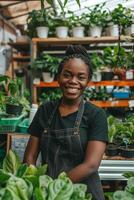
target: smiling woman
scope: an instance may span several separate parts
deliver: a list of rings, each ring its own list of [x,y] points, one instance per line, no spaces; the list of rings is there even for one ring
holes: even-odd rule
[[[84,102],[82,94],[86,87],[92,76],[92,70],[89,57],[85,48],[77,45],[75,46],[69,46],[64,57],[59,66],[58,71],[58,82],[63,94],[61,100],[52,101],[42,104],[39,108],[30,126],[29,131],[31,135],[25,152],[24,161],[29,164],[36,164],[36,160],[39,152],[41,152],[42,160],[42,164],[47,163],[48,165],[48,175],[56,179],[60,173],[64,171],[66,172],[68,176],[74,183],[79,182],[85,183],[88,188],[88,192],[91,192],[94,200],[104,200],[104,197],[98,173],[98,169],[108,140],[107,131],[107,122],[105,113],[102,109],[88,102]]]

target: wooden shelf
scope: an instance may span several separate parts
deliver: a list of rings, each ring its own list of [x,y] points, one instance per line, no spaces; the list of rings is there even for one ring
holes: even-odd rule
[[[134,86],[134,81],[132,80],[133,81],[129,81],[125,80],[127,81],[106,81],[94,82],[90,82],[89,81],[88,86],[121,86],[119,87],[123,86],[121,87],[126,86]],[[56,81],[49,83],[48,83],[41,81],[40,84],[34,84],[34,87],[59,87],[58,82]]]
[[[12,42],[8,43],[9,45],[19,51],[23,51],[28,52],[30,51],[30,42]]]
[[[17,56],[13,56],[13,61],[22,62],[29,62],[30,60],[30,56],[26,56],[16,55]]]
[[[48,38],[44,39],[38,38],[33,38],[32,41],[33,43],[37,43],[54,44],[66,45],[69,44],[81,44],[98,43],[108,43],[106,42],[110,43],[117,42],[119,39],[119,37],[103,36],[105,37],[85,37],[81,38],[69,37],[64,39],[60,38]],[[129,40],[131,41],[134,39],[130,36],[121,36],[121,41],[125,41]]]
[[[99,107],[105,108],[110,107],[129,107],[129,100],[116,100],[112,101],[91,101],[92,103]]]

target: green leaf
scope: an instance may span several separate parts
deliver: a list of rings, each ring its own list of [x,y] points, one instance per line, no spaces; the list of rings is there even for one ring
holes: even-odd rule
[[[3,82],[3,80],[6,84],[8,82],[9,78],[8,76],[4,75],[2,76],[0,76],[0,82]]]
[[[29,175],[25,176],[24,177],[24,178],[27,182],[27,180],[31,182],[34,188],[39,187],[39,176]]]
[[[31,164],[31,165],[28,166],[26,171],[25,175],[37,175],[38,172],[37,167]]]
[[[42,175],[44,176],[40,176],[39,179],[39,184],[40,188],[47,188],[50,182],[53,182],[53,180],[50,176],[46,175]]]
[[[45,174],[47,170],[47,166],[49,165],[45,164],[44,165],[37,167],[37,175],[40,176]]]
[[[8,180],[7,185],[8,191],[9,189],[12,193],[12,195],[14,195],[14,198],[12,199],[16,200],[20,200],[18,199],[25,200],[29,200],[28,195],[29,197],[29,189],[27,184],[24,179],[17,177],[13,176]]]
[[[76,1],[80,8],[80,5],[81,7],[80,1],[81,0],[76,0]]]
[[[48,188],[49,195],[48,200],[64,200],[62,199],[70,200],[70,198],[73,192],[73,185],[71,181],[68,177],[65,176],[65,173],[61,173],[58,178],[59,179],[56,179],[52,182],[49,183]]]
[[[35,197],[35,200],[45,200],[43,195],[42,192],[41,188],[36,188],[34,193]]]
[[[21,163],[19,158],[16,153],[11,150],[9,150],[9,152],[6,156],[3,161],[3,169],[5,172],[9,172],[13,174],[15,174],[19,167],[20,167]]]
[[[17,171],[16,174],[17,177],[23,177],[25,174],[27,170],[28,166],[27,164],[24,164],[20,165],[20,166]]]
[[[126,172],[122,175],[127,178],[132,177],[134,177],[134,172]]]
[[[4,172],[4,170],[0,169],[0,184],[2,184],[6,183],[6,182],[10,177],[10,175],[9,174]]]

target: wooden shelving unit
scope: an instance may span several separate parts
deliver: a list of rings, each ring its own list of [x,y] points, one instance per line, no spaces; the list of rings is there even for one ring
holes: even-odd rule
[[[15,66],[19,65],[15,63],[25,63],[25,62],[29,63],[31,58],[30,53],[31,46],[31,42],[25,41],[26,42],[22,41],[24,42],[12,42],[8,43],[12,48],[12,62],[11,60],[12,66],[12,77],[14,77],[14,72]]]

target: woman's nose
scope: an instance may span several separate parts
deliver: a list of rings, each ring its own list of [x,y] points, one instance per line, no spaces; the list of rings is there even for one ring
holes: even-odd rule
[[[78,81],[77,77],[73,76],[72,78],[71,76],[70,82],[73,83],[77,83]]]

